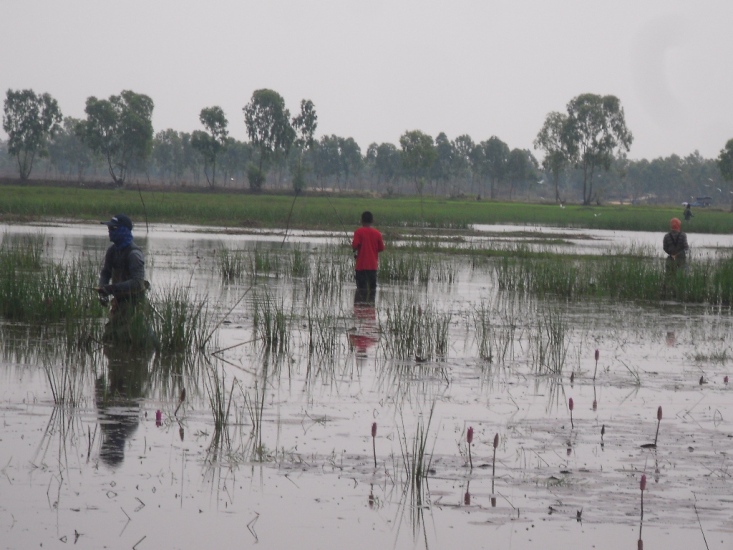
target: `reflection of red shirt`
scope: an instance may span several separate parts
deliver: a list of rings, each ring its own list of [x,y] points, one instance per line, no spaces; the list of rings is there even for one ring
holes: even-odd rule
[[[377,270],[378,266],[378,254],[385,249],[381,233],[372,227],[364,226],[355,231],[352,244],[352,248],[358,252],[355,269],[358,271],[365,270]]]

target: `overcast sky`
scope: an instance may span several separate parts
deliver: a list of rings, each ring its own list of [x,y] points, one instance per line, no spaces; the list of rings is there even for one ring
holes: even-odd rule
[[[364,153],[371,142],[397,142],[404,131],[418,129],[435,137],[441,130],[451,139],[466,133],[479,142],[495,134],[513,148],[530,148],[548,112],[564,111],[569,100],[582,93],[613,94],[621,100],[634,141],[628,157],[649,159],[676,153],[684,157],[697,149],[706,158],[716,157],[733,132],[733,1],[729,0],[441,0],[204,0],[0,0],[0,91],[29,88],[55,96],[65,116],[83,117],[86,97],[106,98],[127,89],[149,95],[156,103],[153,118],[155,132],[169,128],[189,132],[201,128],[197,115],[203,107],[218,105],[226,112],[232,137],[247,139],[242,110],[256,88],[271,88],[281,94],[294,115],[302,98],[314,101],[319,119],[317,133],[355,138]]]

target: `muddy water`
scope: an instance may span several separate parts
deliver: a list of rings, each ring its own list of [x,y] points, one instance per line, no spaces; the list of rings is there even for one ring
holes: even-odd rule
[[[76,406],[54,407],[46,369],[64,370],[66,358],[31,351],[42,342],[18,343],[11,325],[3,324],[3,352],[0,368],[0,547],[167,548],[238,547],[361,548],[637,548],[640,535],[646,549],[732,548],[733,389],[722,381],[731,371],[731,312],[710,307],[593,302],[551,303],[500,294],[490,266],[475,267],[468,259],[450,257],[457,274],[454,282],[434,281],[424,285],[381,285],[375,304],[354,304],[354,286],[349,282],[314,300],[304,298],[305,279],[269,276],[224,283],[218,272],[215,253],[222,248],[280,251],[295,247],[314,253],[342,239],[339,235],[293,233],[281,249],[282,233],[236,235],[169,226],[151,226],[149,233],[135,231],[147,254],[150,280],[159,287],[184,283],[206,297],[219,326],[206,355],[177,362],[154,357],[123,357],[97,349],[74,365]],[[395,359],[388,354],[387,313],[414,306],[449,318],[447,351],[439,356]],[[105,233],[93,225],[4,227],[4,236],[43,231],[49,256],[60,262],[83,253],[102,256]],[[253,332],[253,302],[266,295],[282,300],[295,319],[285,353],[267,353]],[[536,329],[549,312],[559,312],[564,324],[561,372],[553,376],[536,368],[543,340]],[[412,484],[405,468],[404,447],[411,453],[419,422],[424,428],[429,475],[422,483]],[[212,367],[218,371],[231,402],[228,427],[217,433],[209,399]],[[308,353],[308,311],[336,336],[328,351]],[[476,315],[479,305],[492,312],[492,362],[480,357]],[[623,246],[642,237],[603,231],[582,246]],[[656,448],[642,448],[654,441],[658,406],[663,409]],[[475,429],[470,460],[465,440],[467,427]],[[647,475],[642,521],[640,475]],[[187,387],[187,397],[177,412],[180,388]],[[377,436],[372,443],[371,423],[377,422]],[[572,422],[567,403],[573,397]],[[254,288],[232,309],[253,283]]]

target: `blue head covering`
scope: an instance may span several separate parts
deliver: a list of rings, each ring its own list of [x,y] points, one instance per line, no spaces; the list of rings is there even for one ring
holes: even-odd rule
[[[118,250],[122,250],[129,246],[133,239],[132,233],[130,229],[121,225],[114,228],[110,226],[109,233],[110,241],[114,243],[115,248]]]

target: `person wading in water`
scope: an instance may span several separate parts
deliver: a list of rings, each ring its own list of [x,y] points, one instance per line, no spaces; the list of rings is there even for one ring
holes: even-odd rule
[[[105,328],[104,339],[106,343],[131,345],[135,347],[146,347],[154,343],[154,338],[145,317],[145,293],[150,284],[145,280],[145,262],[142,250],[135,244],[132,234],[133,223],[126,214],[118,214],[108,221],[100,223],[108,226],[109,240],[113,243],[106,252],[98,283],[99,301],[104,305],[110,304],[109,321]]]
[[[358,293],[354,301],[374,301],[377,285],[378,256],[385,248],[381,233],[376,229],[372,227],[373,217],[372,212],[364,211],[361,217],[362,226],[355,231],[352,244],[356,259],[355,272],[355,278]]]
[[[664,236],[663,243],[663,250],[668,256],[666,262],[666,268],[668,273],[676,272],[679,269],[684,269],[686,265],[686,254],[689,249],[686,233],[681,232],[681,221],[677,218],[670,219],[670,231]]]

